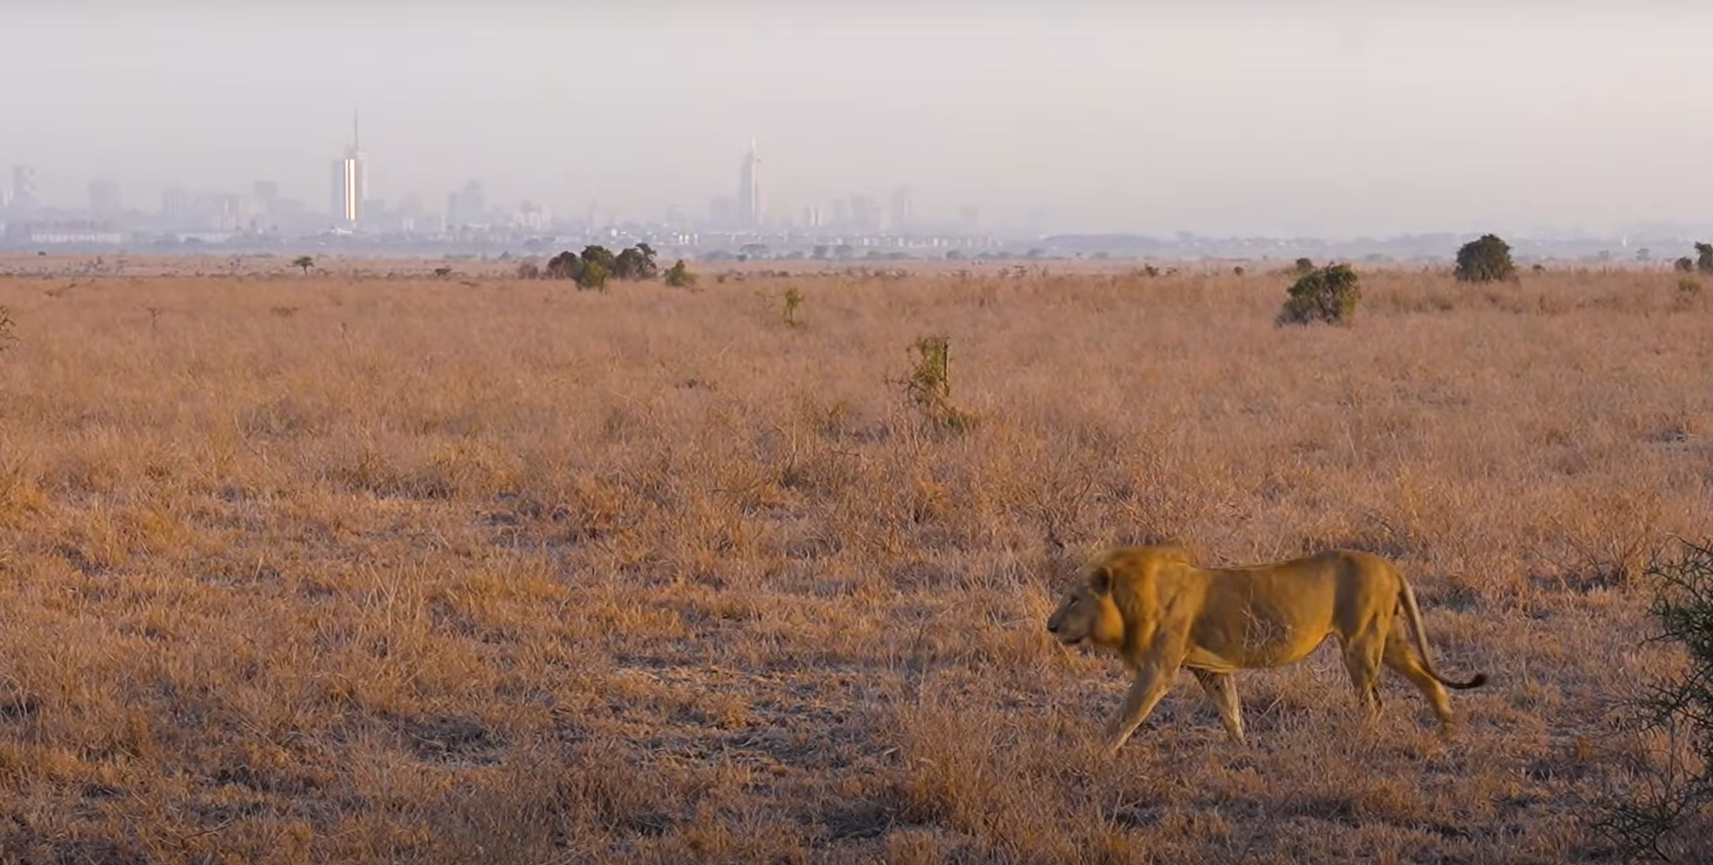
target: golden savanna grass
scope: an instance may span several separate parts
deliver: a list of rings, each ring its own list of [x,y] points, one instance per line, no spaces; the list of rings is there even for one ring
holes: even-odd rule
[[[1645,772],[1640,742],[1609,735],[1608,702],[1678,658],[1648,634],[1643,564],[1665,538],[1713,527],[1713,304],[1661,272],[1526,274],[1521,284],[1465,287],[1438,273],[1372,270],[1354,327],[1275,328],[1286,277],[1101,273],[705,279],[697,292],[619,283],[604,294],[501,278],[32,275],[0,280],[20,341],[0,358],[0,862],[1026,862],[1567,861],[1604,856],[1589,804]],[[1335,653],[1239,678],[1252,747],[1233,747],[1188,675],[1112,762],[1095,756],[1100,726],[1127,684],[1114,662],[1059,649],[1042,625],[1070,565],[1052,553],[1049,534],[1083,556],[1112,543],[1175,538],[1209,562],[1260,561],[1342,544],[1392,557],[1416,585],[1439,666],[1454,677],[1485,670],[1493,683],[1452,697],[1464,729],[1448,744],[1407,682],[1383,678],[1384,717],[1365,725]],[[902,391],[914,341],[937,333],[950,338],[952,400],[979,419],[960,433],[928,429]],[[804,297],[797,328],[781,320],[781,298],[794,285]]]

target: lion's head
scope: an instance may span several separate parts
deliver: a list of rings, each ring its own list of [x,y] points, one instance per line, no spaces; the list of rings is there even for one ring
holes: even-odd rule
[[[1100,648],[1121,652],[1126,645],[1128,622],[1144,615],[1139,605],[1136,588],[1142,581],[1151,580],[1163,568],[1193,565],[1193,559],[1187,551],[1178,546],[1160,544],[1111,549],[1080,571],[1075,580],[1065,589],[1058,607],[1048,619],[1046,628],[1064,645],[1085,643]]]
[[[1112,595],[1113,577],[1111,570],[1103,564],[1086,568],[1065,590],[1058,607],[1047,620],[1047,628],[1062,644],[1073,645],[1086,642],[1099,647],[1116,648],[1124,643],[1124,618]]]

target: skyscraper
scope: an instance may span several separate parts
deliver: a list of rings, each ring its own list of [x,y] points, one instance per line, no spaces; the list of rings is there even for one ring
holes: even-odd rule
[[[738,217],[742,226],[746,228],[760,228],[763,222],[763,203],[758,168],[760,158],[754,139],[741,164],[737,201],[738,207]]]
[[[891,200],[890,227],[894,233],[905,233],[913,223],[913,207],[911,191],[908,186],[900,186],[894,190]]]
[[[356,112],[353,117],[353,140],[346,149],[343,158],[334,162],[332,168],[332,214],[335,219],[347,226],[353,226],[361,220],[364,203],[368,198],[367,160],[360,148],[360,136]]]
[[[470,179],[462,189],[451,192],[448,197],[447,221],[449,227],[485,225],[487,221],[487,206],[483,186],[478,180]]]
[[[90,182],[88,190],[89,208],[92,216],[99,219],[117,216],[122,210],[121,198],[119,185],[115,181],[103,179]]]
[[[14,165],[13,170],[13,177],[11,206],[20,211],[28,211],[34,209],[38,203],[36,171],[32,165]]]

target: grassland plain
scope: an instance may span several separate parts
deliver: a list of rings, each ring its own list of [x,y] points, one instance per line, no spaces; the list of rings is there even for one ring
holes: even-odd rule
[[[1660,272],[1549,272],[1497,287],[1465,287],[1436,272],[1370,271],[1355,327],[1275,328],[1282,276],[1069,274],[704,279],[700,292],[624,283],[603,294],[485,274],[449,279],[257,276],[234,271],[197,277],[30,274],[0,279],[21,340],[0,358],[0,859],[33,863],[372,862],[1561,862],[1605,856],[1585,822],[1590,802],[1645,773],[1647,741],[1610,734],[1609,700],[1681,659],[1652,643],[1640,568],[1669,534],[1704,535],[1713,522],[1713,301]],[[1441,668],[1491,674],[1488,688],[1452,695],[1464,730],[1443,744],[1421,699],[1394,675],[1383,680],[1384,718],[1364,725],[1335,654],[1239,678],[1253,746],[1234,748],[1188,676],[1114,761],[1095,756],[1100,724],[1126,686],[1114,662],[1060,649],[1042,626],[1068,568],[1046,543],[1051,532],[1078,554],[1141,538],[1180,539],[1210,562],[1268,560],[1338,543],[1392,556],[1415,583]],[[901,392],[912,341],[931,333],[950,337],[952,397],[981,421],[957,436],[925,430]],[[796,328],[781,321],[781,295],[795,285],[805,298]]]

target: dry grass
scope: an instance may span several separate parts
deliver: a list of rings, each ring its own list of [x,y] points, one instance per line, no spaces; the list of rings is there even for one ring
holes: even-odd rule
[[[0,359],[0,860],[29,862],[783,862],[1566,861],[1600,856],[1587,802],[1635,772],[1633,754],[1603,738],[1605,701],[1671,657],[1637,640],[1647,626],[1639,566],[1664,535],[1713,526],[1713,301],[1681,296],[1669,274],[1556,274],[1492,288],[1458,287],[1445,275],[1370,273],[1355,328],[1274,328],[1281,277],[988,276],[748,281],[692,293],[627,284],[601,295],[543,282],[230,277],[0,280],[21,341]],[[1113,662],[1060,651],[1041,626],[1065,567],[1048,554],[1049,531],[1082,552],[1147,536],[1187,540],[1208,561],[1258,560],[1344,543],[1397,558],[1417,585],[1442,668],[1493,675],[1489,688],[1453,695],[1466,731],[1448,746],[1407,684],[1385,679],[1386,716],[1365,726],[1334,656],[1239,678],[1254,747],[1234,749],[1188,676],[1113,763],[1094,757],[1094,740],[1125,685]],[[924,429],[898,386],[916,338],[950,336],[952,398],[981,419],[961,434]],[[803,327],[780,321],[779,298],[800,285]]]

